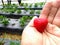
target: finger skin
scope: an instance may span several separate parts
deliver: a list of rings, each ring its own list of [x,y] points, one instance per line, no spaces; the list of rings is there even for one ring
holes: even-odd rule
[[[59,28],[60,26],[60,20],[59,22],[60,18],[60,0],[56,0],[55,4],[56,3],[55,7],[56,5],[58,8],[58,9],[57,13],[56,13],[54,18],[52,24],[57,25]]]
[[[59,8],[59,4],[60,2],[56,1],[55,0],[52,4],[51,10],[49,15],[48,18],[49,23],[52,23],[54,19],[54,17],[55,17],[57,12]]]
[[[53,21],[53,24],[58,25],[56,26],[60,27],[60,7]]]
[[[40,16],[38,17],[41,18],[47,18],[50,12],[52,5],[51,6],[52,2],[47,2],[49,3],[46,3],[42,11],[41,12]]]

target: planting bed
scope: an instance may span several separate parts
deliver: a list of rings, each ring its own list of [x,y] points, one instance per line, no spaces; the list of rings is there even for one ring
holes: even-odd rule
[[[0,16],[0,28],[1,30],[0,31],[7,32],[9,32],[14,33],[12,32],[17,33],[21,34],[24,28],[32,18],[34,16],[23,16],[18,19],[14,19],[8,18],[4,16]]]

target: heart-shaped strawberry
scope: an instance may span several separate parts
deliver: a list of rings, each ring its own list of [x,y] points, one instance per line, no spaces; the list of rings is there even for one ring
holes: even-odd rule
[[[34,19],[34,26],[38,31],[42,33],[43,31],[44,33],[44,30],[46,27],[48,23],[48,20],[44,18],[38,18]]]

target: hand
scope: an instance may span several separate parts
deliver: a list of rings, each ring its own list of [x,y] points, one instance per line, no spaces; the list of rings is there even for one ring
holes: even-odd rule
[[[47,18],[49,23],[48,24],[44,32],[42,33],[38,32],[35,28],[34,26],[33,28],[33,22],[35,18],[36,18],[38,17],[34,17],[26,27],[23,32],[22,36],[21,45],[60,45],[60,0],[55,0],[57,1],[51,2],[46,3],[46,4],[43,9],[41,13],[39,18]]]

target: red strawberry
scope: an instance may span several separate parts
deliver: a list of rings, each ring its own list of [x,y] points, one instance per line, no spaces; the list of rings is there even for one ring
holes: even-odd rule
[[[44,30],[46,27],[48,23],[48,20],[44,18],[36,18],[34,21],[34,26],[38,31],[42,33],[43,31],[44,33]]]

